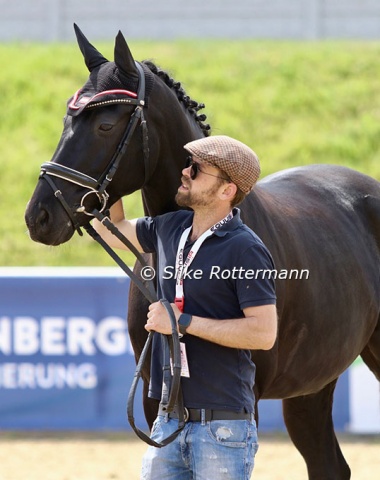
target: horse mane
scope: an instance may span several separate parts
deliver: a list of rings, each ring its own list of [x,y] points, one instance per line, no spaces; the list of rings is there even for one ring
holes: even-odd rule
[[[193,100],[187,95],[180,82],[176,82],[173,78],[170,77],[168,73],[161,69],[157,66],[150,60],[144,60],[142,63],[148,67],[150,71],[161,79],[168,87],[174,91],[178,99],[184,106],[190,114],[195,120],[198,124],[202,131],[205,137],[210,135],[211,126],[207,123],[204,123],[208,117],[204,114],[198,115],[198,111],[204,108],[206,104],[195,102],[197,101]]]

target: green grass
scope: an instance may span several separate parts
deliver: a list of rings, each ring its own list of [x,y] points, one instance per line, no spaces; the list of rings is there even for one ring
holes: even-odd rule
[[[288,167],[316,163],[334,163],[354,168],[380,180],[380,43],[362,42],[319,42],[209,41],[130,42],[130,48],[137,60],[150,58],[180,81],[191,97],[206,104],[206,112],[214,134],[226,134],[237,138],[251,146],[261,157],[263,176]],[[88,74],[77,46],[73,44],[34,44],[0,45],[1,77],[0,139],[1,184],[0,195],[1,214],[0,235],[1,241],[0,266],[58,265],[114,265],[111,259],[90,239],[76,237],[61,247],[47,247],[33,243],[28,237],[23,217],[26,204],[34,189],[41,163],[51,158],[60,137],[66,101],[87,79]],[[136,194],[125,200],[128,216],[142,215],[140,196]],[[106,57],[112,59],[113,43],[104,43],[96,45]],[[132,258],[127,254],[125,258],[132,264]]]

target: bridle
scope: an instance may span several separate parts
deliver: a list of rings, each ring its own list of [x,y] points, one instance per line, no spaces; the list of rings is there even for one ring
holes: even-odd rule
[[[122,90],[110,91],[106,93],[114,92],[118,94],[114,99],[103,102],[101,100],[89,103],[85,108],[94,108],[100,106],[121,103],[132,105],[136,105],[135,109],[131,116],[127,127],[117,148],[108,165],[97,180],[92,177],[79,171],[58,163],[48,162],[42,164],[41,169],[40,178],[45,179],[53,190],[55,195],[61,203],[69,217],[74,228],[82,237],[82,233],[77,218],[77,214],[80,213],[93,217],[95,212],[87,212],[85,204],[85,199],[90,195],[94,194],[98,197],[100,204],[99,213],[105,211],[109,196],[106,189],[112,181],[135,130],[139,122],[142,129],[144,162],[145,172],[145,183],[148,179],[149,175],[149,158],[148,133],[146,121],[144,117],[145,95],[145,76],[142,66],[136,61],[136,65],[139,75],[139,81],[137,94]],[[56,177],[88,189],[88,190],[82,197],[79,205],[70,207],[51,177]],[[119,98],[121,93],[124,93],[123,98]],[[133,94],[136,98],[130,98]]]
[[[113,179],[136,128],[139,122],[143,132],[143,149],[146,183],[150,175],[149,162],[148,132],[143,110],[145,105],[145,77],[143,69],[139,63],[135,61],[139,76],[137,95],[131,92],[117,90],[118,95],[123,94],[123,98],[117,98],[103,102],[99,101],[89,104],[84,108],[92,108],[112,103],[124,103],[136,105],[122,138],[109,164],[97,180],[90,176],[79,171],[57,163],[48,162],[42,164],[40,178],[45,179],[65,210],[75,230],[82,236],[82,232],[77,218],[77,214],[84,214],[96,218],[132,251],[142,266],[147,266],[146,261],[133,245],[112,223],[106,214],[106,209],[109,196],[106,190]],[[163,343],[164,361],[162,394],[160,404],[163,411],[170,413],[176,407],[178,411],[178,428],[170,435],[159,443],[153,440],[136,426],[134,418],[134,399],[138,384],[142,376],[142,369],[152,342],[154,332],[150,332],[138,362],[127,402],[127,414],[129,422],[138,437],[150,445],[160,448],[168,444],[176,438],[185,425],[185,413],[180,386],[181,372],[181,353],[176,319],[170,303],[164,299],[160,300],[170,317],[172,332],[171,336],[161,335],[161,339]],[[149,282],[147,287],[140,279],[109,246],[89,223],[82,228],[97,241],[128,275],[150,303],[158,301],[153,283]],[[82,197],[79,205],[71,207],[65,199],[60,189],[56,186],[52,177],[56,177],[85,188],[88,190]],[[94,193],[98,198],[101,207],[90,212],[86,210],[85,199]],[[107,91],[108,93],[117,91]]]

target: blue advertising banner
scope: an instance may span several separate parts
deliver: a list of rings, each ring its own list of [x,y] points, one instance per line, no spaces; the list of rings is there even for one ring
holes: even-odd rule
[[[129,278],[115,269],[43,269],[12,269],[12,274],[0,276],[0,428],[35,429],[128,429],[126,414],[126,401],[135,367],[134,356],[127,331],[126,315],[128,302]],[[142,416],[141,401],[139,397],[136,402],[136,415]]]
[[[116,268],[66,268],[51,269],[20,268],[4,269],[0,270],[0,429],[89,430],[130,430],[126,415],[126,402],[135,369],[134,353],[128,336],[126,318],[128,303],[129,278]],[[280,400],[260,401],[260,430],[284,430]],[[341,376],[335,396],[334,422],[338,430],[342,430],[348,422],[348,375]],[[137,393],[135,404],[135,417],[140,428],[146,426],[142,409],[141,392]]]

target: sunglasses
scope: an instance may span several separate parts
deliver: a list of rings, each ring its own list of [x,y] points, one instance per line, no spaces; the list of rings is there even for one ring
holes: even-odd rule
[[[212,174],[205,172],[200,168],[200,164],[194,161],[192,156],[190,155],[189,155],[186,160],[185,168],[191,168],[190,173],[190,179],[195,180],[199,172],[213,177],[222,179],[228,182],[232,181],[228,178]]]

